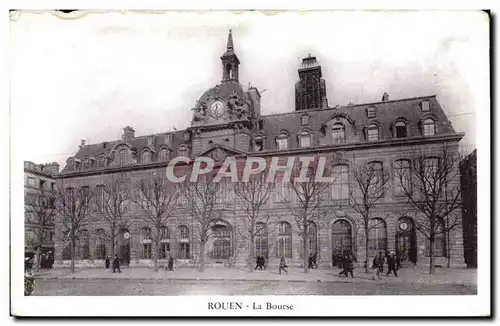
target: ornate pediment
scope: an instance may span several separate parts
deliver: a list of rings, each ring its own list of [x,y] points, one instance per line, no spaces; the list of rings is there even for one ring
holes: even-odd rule
[[[216,145],[196,156],[198,157],[208,157],[212,158],[215,162],[222,162],[228,157],[243,155],[246,155],[246,153],[235,149],[226,147],[221,145]]]

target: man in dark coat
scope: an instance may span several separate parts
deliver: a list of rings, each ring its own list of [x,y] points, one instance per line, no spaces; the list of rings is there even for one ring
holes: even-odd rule
[[[308,258],[308,269],[313,269],[313,254],[311,253]]]
[[[377,257],[378,266],[380,274],[384,272],[384,265],[385,259],[383,255],[382,251],[379,251],[379,253]]]
[[[107,270],[110,266],[110,260],[109,256],[106,256],[105,261],[105,267]]]
[[[169,255],[168,266],[169,271],[173,271],[173,267],[174,261],[172,255]]]
[[[396,261],[395,254],[393,253],[391,253],[387,258],[388,271],[386,275],[387,276],[393,271],[395,276],[397,277],[396,265]]]
[[[115,273],[115,270],[118,270],[119,273],[121,273],[120,267],[120,263],[119,259],[117,255],[115,255],[115,257],[113,261],[113,273]]]
[[[266,268],[265,263],[265,259],[264,255],[261,254],[260,257],[261,261],[260,259],[261,266],[262,267],[260,268],[265,270]]]

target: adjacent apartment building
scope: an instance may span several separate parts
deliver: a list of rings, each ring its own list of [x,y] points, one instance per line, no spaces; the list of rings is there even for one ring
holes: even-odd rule
[[[298,82],[284,87],[295,87],[295,105],[285,113],[269,115],[261,104],[261,96],[258,89],[251,86],[244,88],[239,81],[239,68],[240,64],[230,31],[225,52],[220,56],[222,81],[204,92],[192,108],[184,108],[193,112],[191,125],[182,130],[168,131],[151,135],[136,135],[132,126],[124,127],[122,138],[94,144],[82,144],[57,177],[58,185],[61,189],[75,187],[97,187],[117,173],[125,173],[131,181],[132,189],[137,180],[164,174],[169,161],[176,156],[208,156],[219,162],[228,156],[243,157],[319,155],[328,157],[334,172],[338,177],[328,192],[325,204],[336,203],[337,207],[330,215],[309,227],[309,252],[317,253],[319,266],[333,266],[335,257],[346,252],[352,253],[360,264],[365,261],[364,234],[361,230],[360,216],[349,205],[349,190],[354,184],[351,171],[355,165],[368,162],[387,169],[391,175],[387,191],[371,213],[373,221],[383,220],[370,230],[368,260],[380,251],[401,253],[405,263],[428,264],[429,241],[417,230],[413,218],[415,210],[401,193],[394,171],[395,167],[409,169],[407,156],[416,150],[425,150],[438,153],[445,146],[455,151],[463,134],[455,131],[434,95],[394,100],[385,92],[379,101],[371,103],[330,106],[327,97],[327,90],[321,67],[314,56],[304,58],[298,70]],[[255,252],[265,256],[270,264],[276,264],[280,256],[284,256],[291,265],[302,265],[302,243],[297,224],[281,200],[289,195],[290,189],[284,186],[277,188],[264,208],[266,214],[272,217],[261,229],[255,240]],[[231,196],[228,204],[235,209],[223,212],[214,228],[213,237],[208,243],[205,262],[231,267],[245,265],[249,254],[248,240],[240,235],[241,215]],[[172,253],[178,265],[193,265],[199,258],[200,246],[193,233],[197,225],[182,205],[162,231],[162,253]],[[138,217],[138,210],[130,203],[128,227],[121,229],[116,244],[116,252],[124,263],[131,265],[151,265],[154,244],[151,240],[151,227]],[[77,264],[102,265],[104,257],[111,254],[107,226],[96,211],[97,221],[81,231],[77,246]],[[464,266],[463,240],[461,224],[445,239],[444,234],[437,235],[434,243],[435,265],[444,265],[448,255],[452,266]],[[56,228],[56,265],[68,265],[72,254],[62,232]]]
[[[24,161],[25,218],[25,251],[36,251],[39,246],[41,250],[41,254],[48,254],[49,251],[54,253],[55,236],[54,221],[49,218],[40,218],[40,214],[46,212],[50,215],[50,209],[45,210],[40,206],[47,205],[53,205],[54,198],[53,193],[56,188],[56,182],[55,177],[59,172],[59,164],[55,162],[46,164],[38,164],[28,161]],[[43,234],[43,240],[39,242],[39,234]]]

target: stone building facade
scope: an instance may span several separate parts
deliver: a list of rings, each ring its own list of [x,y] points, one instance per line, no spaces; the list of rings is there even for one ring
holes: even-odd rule
[[[295,110],[284,114],[265,115],[265,108],[261,108],[260,94],[257,88],[251,87],[245,90],[239,82],[239,62],[230,31],[226,49],[222,56],[222,82],[204,92],[192,109],[193,115],[191,125],[185,129],[137,137],[132,126],[125,127],[122,139],[95,144],[82,145],[76,154],[69,158],[58,179],[58,187],[97,186],[116,173],[126,173],[133,186],[137,180],[163,174],[168,163],[174,156],[209,156],[217,161],[229,156],[240,158],[255,156],[264,157],[279,156],[320,155],[329,157],[334,164],[333,169],[341,176],[328,192],[325,201],[338,203],[338,208],[328,217],[309,228],[309,251],[318,253],[318,263],[322,266],[332,266],[335,255],[348,251],[352,252],[359,262],[365,261],[364,236],[360,229],[360,216],[349,207],[347,195],[352,182],[349,170],[356,164],[375,161],[391,171],[391,186],[372,213],[374,218],[378,216],[389,216],[386,221],[370,233],[370,257],[379,251],[399,251],[412,252],[417,264],[428,264],[426,239],[416,229],[408,213],[412,209],[405,198],[397,194],[393,169],[397,161],[404,159],[407,154],[420,149],[438,153],[444,145],[456,151],[463,134],[455,132],[435,96],[390,100],[388,94],[384,94],[379,102],[332,107],[328,105],[326,88],[319,63],[314,56],[304,58],[298,72],[299,80],[295,86]],[[291,191],[285,187],[278,187],[263,209],[263,214],[273,216],[256,239],[256,252],[267,256],[269,264],[276,264],[282,254],[292,266],[302,264],[301,238],[296,223],[281,199]],[[226,204],[233,208],[223,212],[221,220],[213,229],[214,236],[209,242],[205,259],[209,265],[242,266],[246,264],[249,251],[249,242],[240,236],[241,216],[234,196],[229,196]],[[199,258],[199,244],[192,234],[197,225],[182,206],[165,227],[162,237],[162,251],[172,253],[178,265],[192,266]],[[132,265],[152,265],[151,255],[155,251],[149,235],[151,228],[139,217],[131,202],[130,227],[121,231],[117,250],[124,263]],[[105,241],[106,224],[102,221],[91,224],[81,241],[77,264],[101,265],[104,256],[110,254],[110,244]],[[457,227],[450,236],[452,266],[462,266],[464,261],[462,231]],[[56,264],[69,264],[67,247],[58,231],[56,250]],[[444,264],[446,260],[443,243],[439,239],[436,251],[436,264]]]
[[[24,187],[25,197],[29,194],[37,194],[34,196],[47,196],[47,198],[51,197],[52,191],[56,189],[56,182],[55,177],[59,172],[59,164],[55,162],[46,164],[38,164],[28,161],[24,161]],[[45,240],[41,247],[41,253],[54,252],[55,234],[54,224],[41,226],[34,222],[36,219],[29,218],[30,213],[30,205],[35,204],[39,201],[35,200],[33,201],[27,201],[27,206],[25,210],[25,250],[29,251],[34,250],[31,244],[36,236],[34,229],[39,229],[43,227],[45,235]]]

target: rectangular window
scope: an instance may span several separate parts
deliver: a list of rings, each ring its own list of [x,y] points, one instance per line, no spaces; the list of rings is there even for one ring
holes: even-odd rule
[[[371,128],[367,130],[368,134],[368,140],[371,141],[375,141],[379,139],[379,135],[378,128]]]
[[[45,182],[44,180],[40,180],[39,184],[39,188],[42,190],[46,189],[45,188]]]
[[[301,136],[300,139],[300,147],[304,148],[306,147],[310,147],[311,143],[311,139],[309,135],[307,136]]]
[[[104,207],[104,185],[98,185],[96,189],[97,190],[96,197],[96,202],[97,210],[100,212],[102,212]]]
[[[35,187],[35,179],[31,177],[28,177],[28,186],[33,187]]]
[[[151,256],[152,252],[151,243],[143,243],[143,259],[151,259]]]
[[[367,110],[367,114],[368,118],[375,118],[376,114],[376,109],[373,107],[369,107]]]
[[[181,259],[189,259],[190,257],[190,244],[188,243],[180,243],[179,246],[178,258]]]
[[[338,165],[333,167],[333,175],[334,181],[332,185],[332,200],[345,200],[349,198],[348,169],[348,165]]]
[[[410,162],[406,160],[400,160],[395,162],[395,166],[394,167],[395,171],[394,175],[395,181],[394,180],[395,188],[395,196],[405,196],[405,189],[409,193],[411,193],[411,187]]]
[[[423,112],[427,112],[431,110],[430,109],[429,101],[423,101],[421,104],[421,108]]]
[[[284,202],[288,200],[289,200],[290,195],[290,191],[289,186],[287,182],[280,182],[276,183],[274,188],[275,196],[275,202]]]
[[[281,138],[283,139],[277,139],[277,145],[278,149],[287,149],[288,147],[288,140],[285,138]]]

